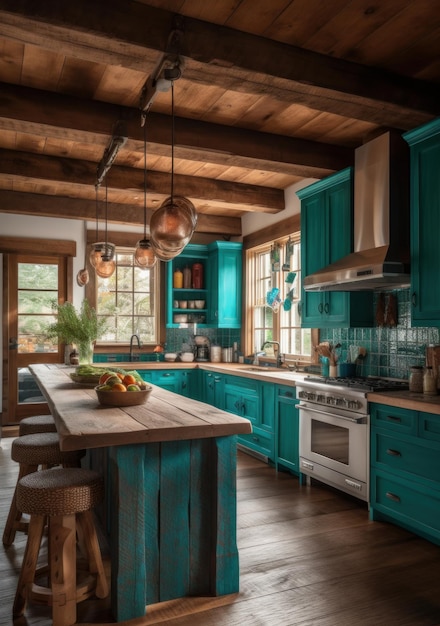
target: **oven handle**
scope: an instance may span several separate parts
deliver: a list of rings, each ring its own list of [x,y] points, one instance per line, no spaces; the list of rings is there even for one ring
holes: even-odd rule
[[[365,424],[365,416],[354,417],[350,417],[327,412],[320,410],[303,403],[300,403],[296,405],[297,410],[304,409],[308,409],[306,410],[312,412],[326,416],[330,415],[335,418],[340,419],[354,423],[361,424]]]

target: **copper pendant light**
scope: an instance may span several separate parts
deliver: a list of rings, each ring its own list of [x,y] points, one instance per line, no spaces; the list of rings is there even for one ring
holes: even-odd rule
[[[157,260],[150,242],[147,238],[146,230],[147,226],[147,165],[146,148],[147,144],[146,129],[146,118],[144,114],[142,120],[143,121],[144,133],[144,234],[143,238],[137,242],[134,257],[134,264],[141,269],[151,269],[155,265]]]
[[[96,242],[92,244],[92,246],[89,258],[90,263],[95,270],[98,265],[102,263],[104,256],[107,261],[113,260],[115,253],[115,246],[107,241]],[[96,240],[98,240],[99,235],[98,222],[99,224],[98,213],[98,193],[99,185],[98,182],[95,186],[96,204]],[[107,238],[107,220],[106,222],[106,240]]]
[[[172,106],[172,115],[171,168],[171,194],[153,214],[150,223],[150,235],[151,245],[156,256],[162,260],[170,260],[181,253],[184,248],[190,241],[194,232],[197,221],[197,214],[194,205],[186,198],[179,196],[174,196],[174,86],[174,80],[171,80]]]
[[[95,266],[95,273],[102,278],[108,278],[112,276],[116,268],[116,263],[114,259],[115,253],[115,245],[108,242],[108,224],[107,220],[108,216],[108,188],[107,181],[106,179],[105,188],[106,192],[105,203],[105,241],[100,253],[101,259]]]

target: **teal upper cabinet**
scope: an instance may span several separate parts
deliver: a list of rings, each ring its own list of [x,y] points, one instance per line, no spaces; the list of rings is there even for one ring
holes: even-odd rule
[[[166,323],[167,327],[178,327],[182,320],[191,323],[195,323],[203,327],[207,325],[209,298],[207,277],[208,269],[208,251],[205,245],[190,244],[186,246],[182,253],[167,264],[167,285],[166,296],[167,300],[166,315]],[[182,287],[175,288],[173,285],[173,276],[177,269],[183,273],[187,267],[190,271],[195,263],[201,264],[203,277],[201,287],[196,289],[192,287],[192,282],[188,288]],[[188,308],[188,302],[197,300],[206,302],[203,309]],[[184,309],[181,303],[187,303]]]
[[[439,287],[440,253],[439,239],[440,227],[440,118],[419,128],[403,135],[410,146],[411,162],[410,194],[411,246],[411,278],[412,326],[437,326],[440,321],[440,291]]]
[[[187,246],[181,254],[167,264],[167,306],[166,323],[167,327],[178,327],[180,323],[197,323],[198,327],[240,328],[241,322],[242,243],[224,242],[219,241],[207,245],[191,244]],[[202,264],[202,284],[194,288],[192,282],[189,287],[185,286],[176,288],[173,282],[174,273],[178,270],[183,272],[187,267],[190,271],[195,264]],[[205,302],[203,309],[189,308],[191,302],[197,300]],[[187,303],[184,309],[182,303]]]
[[[353,252],[353,168],[346,169],[296,192],[301,201],[301,260],[303,276],[306,276]],[[373,322],[373,292],[308,292],[302,291],[301,313],[302,328],[360,327],[371,326]]]
[[[241,328],[242,282],[242,243],[217,241],[208,245],[208,258],[209,266],[208,270],[210,303],[208,313],[208,325],[220,328]]]

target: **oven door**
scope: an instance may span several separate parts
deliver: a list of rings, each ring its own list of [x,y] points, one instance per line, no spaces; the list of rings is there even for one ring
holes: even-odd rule
[[[298,407],[300,412],[300,471],[321,481],[334,486],[365,500],[368,500],[369,438],[368,428],[369,416],[359,415],[346,411],[340,411],[333,413],[325,408],[307,403],[300,403]]]

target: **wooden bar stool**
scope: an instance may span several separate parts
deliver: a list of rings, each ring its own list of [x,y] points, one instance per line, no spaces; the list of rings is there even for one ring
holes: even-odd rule
[[[80,467],[81,459],[86,451],[61,451],[59,445],[59,438],[57,433],[37,433],[14,438],[11,449],[11,459],[19,463],[19,472],[17,483],[23,477],[38,470],[39,465],[45,468],[61,465],[65,467]],[[17,530],[27,533],[28,521],[24,519],[16,504],[16,487],[12,500],[3,535],[3,544],[8,547],[13,543]]]
[[[56,428],[54,419],[52,415],[38,415],[34,416],[28,417],[20,421],[19,426],[19,436],[20,436],[38,433],[52,432],[56,432]]]
[[[95,471],[79,468],[54,468],[33,473],[21,478],[17,486],[17,505],[20,510],[30,515],[29,532],[16,592],[13,608],[14,619],[23,615],[27,603],[33,601],[37,603],[52,606],[52,618],[54,626],[70,626],[76,623],[77,613],[77,603],[95,594],[99,598],[107,597],[109,590],[104,570],[92,512],[93,507],[102,501],[104,492],[103,478]],[[37,584],[39,574],[37,563],[46,518],[48,522],[48,587]],[[77,549],[76,540],[77,532],[82,540],[88,569],[83,573],[77,566]]]

